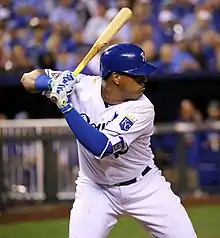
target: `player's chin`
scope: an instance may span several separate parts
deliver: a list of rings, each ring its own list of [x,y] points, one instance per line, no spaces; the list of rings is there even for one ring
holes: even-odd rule
[[[128,99],[134,100],[138,100],[143,94],[145,90],[145,88],[143,87],[139,87],[139,88],[132,91],[127,92],[125,93],[125,97]]]
[[[137,92],[131,95],[133,96],[131,98],[134,100],[138,100],[143,94],[143,92],[141,91],[139,91]]]
[[[144,86],[142,87],[138,90],[139,93],[143,95],[143,94],[146,89]]]
[[[139,89],[137,93],[137,97],[139,98],[144,94],[145,88],[146,87],[143,87]]]

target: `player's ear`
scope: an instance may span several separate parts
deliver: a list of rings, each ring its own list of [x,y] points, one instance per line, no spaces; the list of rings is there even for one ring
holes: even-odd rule
[[[118,85],[120,84],[120,75],[118,73],[114,72],[112,74],[112,79],[115,84]]]

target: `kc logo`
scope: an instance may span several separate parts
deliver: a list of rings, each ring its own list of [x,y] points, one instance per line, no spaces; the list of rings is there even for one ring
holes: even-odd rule
[[[126,131],[127,131],[131,128],[134,123],[134,122],[127,117],[126,117],[119,123],[121,130]]]

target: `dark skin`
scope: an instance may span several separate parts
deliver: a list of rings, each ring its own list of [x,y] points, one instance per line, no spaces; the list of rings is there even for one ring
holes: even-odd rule
[[[106,103],[113,104],[118,104],[128,100],[136,100],[140,98],[145,90],[145,83],[147,80],[145,76],[135,76],[127,74],[122,73],[124,74],[114,72],[107,78],[106,82],[102,87],[101,94],[103,99]]]
[[[145,90],[145,83],[147,80],[145,76],[136,76],[122,73],[118,73],[114,72],[105,80],[105,84],[102,87],[101,91],[101,95],[103,99],[106,103],[113,104],[118,104],[128,100],[136,100],[140,98]],[[45,74],[46,73],[42,70],[34,70],[30,72],[25,74],[24,74],[21,80],[21,82],[26,89],[26,90],[30,92],[35,93],[37,92],[35,88],[35,81],[37,77],[41,74]]]

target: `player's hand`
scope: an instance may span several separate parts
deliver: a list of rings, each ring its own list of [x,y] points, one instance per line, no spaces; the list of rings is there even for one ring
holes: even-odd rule
[[[50,95],[50,99],[51,97],[51,96],[55,95],[57,100],[56,101],[57,106],[61,109],[62,112],[64,113],[70,110],[73,106],[71,102],[70,101],[70,95],[72,92],[76,83],[78,82],[77,78],[72,75],[72,72],[68,71],[65,71],[61,73],[61,74],[57,79],[53,81],[51,87],[52,89]]]
[[[68,70],[66,70],[62,72],[55,78],[52,78],[51,82],[50,80],[49,83],[49,87],[51,92],[55,90],[53,90],[58,84],[61,85],[61,84],[65,85],[65,89],[68,95],[71,94],[75,84],[79,82],[80,81],[77,77],[73,76],[72,72]]]
[[[59,108],[63,114],[67,112],[73,108],[73,104],[72,104],[70,99],[71,95],[67,93],[66,86],[65,84],[55,84],[50,94],[51,95],[56,95],[56,103]]]
[[[51,91],[54,84],[54,80],[56,80],[56,78],[53,78],[49,80],[48,83],[48,89],[44,91],[42,91],[42,95],[43,95],[50,99]]]
[[[51,97],[51,92],[53,88],[55,85],[56,80],[61,76],[62,72],[60,71],[58,71],[48,82],[48,89],[42,92],[42,96],[43,95],[50,99]]]

